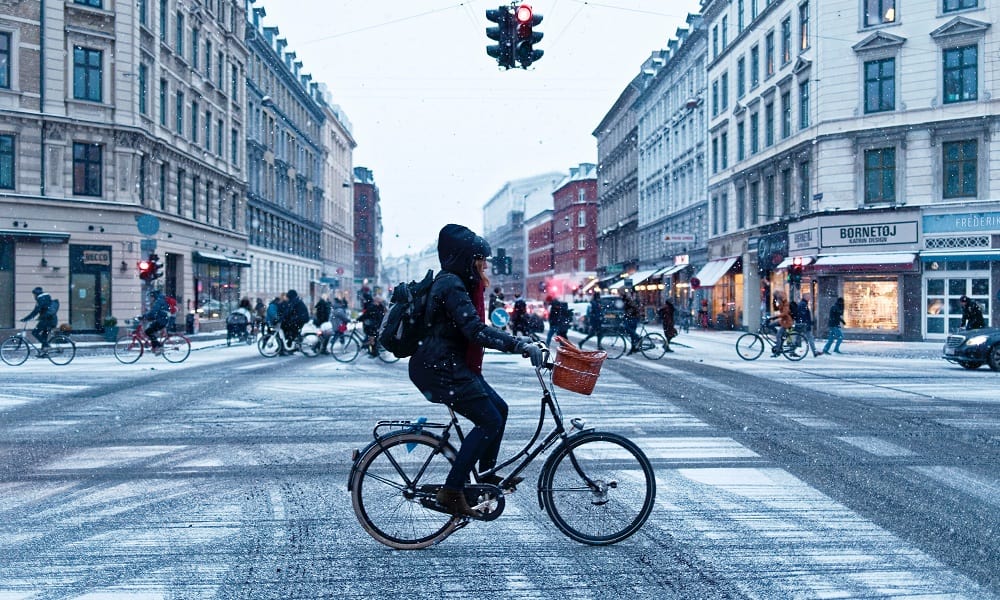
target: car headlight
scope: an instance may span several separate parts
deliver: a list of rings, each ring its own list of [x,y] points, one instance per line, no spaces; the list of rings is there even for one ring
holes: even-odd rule
[[[969,346],[977,346],[986,343],[988,336],[984,335],[977,335],[966,340],[964,345]]]

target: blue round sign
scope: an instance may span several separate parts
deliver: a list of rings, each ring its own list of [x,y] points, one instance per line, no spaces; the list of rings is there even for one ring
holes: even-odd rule
[[[510,318],[505,309],[496,307],[490,315],[490,320],[493,325],[499,328],[505,327],[508,323]]]
[[[137,227],[140,233],[146,236],[153,236],[158,232],[160,224],[159,219],[153,215],[145,214],[136,217]]]

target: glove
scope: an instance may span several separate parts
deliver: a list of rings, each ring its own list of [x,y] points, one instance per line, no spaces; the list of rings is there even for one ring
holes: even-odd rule
[[[543,354],[541,348],[533,343],[528,343],[521,341],[515,349],[524,357],[530,358],[532,366],[537,368],[542,365],[543,359]]]

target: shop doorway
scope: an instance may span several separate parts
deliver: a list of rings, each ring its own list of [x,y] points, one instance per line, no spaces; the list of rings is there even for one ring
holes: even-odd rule
[[[103,318],[110,315],[111,299],[111,246],[88,246],[70,245],[69,322],[74,331],[83,332],[103,331]]]
[[[924,286],[925,326],[925,336],[931,338],[945,338],[949,332],[956,331],[961,326],[962,306],[959,300],[964,294],[978,303],[983,312],[987,326],[990,326],[990,279],[988,271],[981,272],[965,271],[953,267],[959,267],[962,263],[946,263],[948,267],[946,271],[925,276]]]

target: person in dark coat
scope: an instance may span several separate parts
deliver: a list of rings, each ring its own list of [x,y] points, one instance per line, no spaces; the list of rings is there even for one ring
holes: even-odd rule
[[[529,356],[534,367],[540,365],[543,354],[538,346],[518,339],[500,329],[487,326],[485,319],[485,291],[489,285],[486,268],[491,250],[486,241],[464,226],[449,223],[439,233],[438,248],[441,270],[435,279],[430,292],[431,331],[409,361],[409,378],[430,402],[446,404],[475,425],[463,442],[444,485],[437,495],[437,502],[453,513],[479,516],[467,503],[463,489],[478,460],[478,473],[488,473],[496,465],[508,411],[507,404],[485,380],[482,373],[482,362],[485,348]],[[488,484],[512,486],[521,481],[520,476],[504,479],[494,473],[477,480]]]
[[[623,304],[623,324],[624,330],[630,340],[631,348],[627,354],[633,354],[639,352],[639,345],[640,337],[637,333],[636,330],[641,317],[641,307],[633,294],[627,291],[623,291],[621,295]]]
[[[984,316],[981,309],[976,301],[969,299],[966,295],[962,295],[959,300],[963,310],[962,314],[961,327],[971,330],[984,328],[986,326]]]
[[[37,317],[37,322],[32,331],[33,336],[41,343],[42,350],[45,351],[49,346],[49,333],[58,326],[58,319],[51,296],[45,292],[42,287],[35,287],[32,291],[35,301],[35,306],[31,312],[25,317],[20,320],[25,323]]]
[[[298,295],[296,290],[292,289],[286,293],[286,300],[279,307],[279,314],[281,318],[281,324],[285,337],[286,343],[297,338],[300,333],[302,328],[310,319],[309,311],[305,304]],[[280,352],[282,354],[288,353],[286,348],[282,348]]]
[[[600,301],[600,292],[595,292],[592,296],[587,312],[588,335],[580,342],[578,347],[582,348],[584,343],[593,337],[597,337],[598,350],[602,350],[602,333],[604,312],[604,308]]]
[[[657,311],[663,327],[664,337],[666,341],[665,348],[665,352],[674,352],[670,347],[670,341],[678,335],[675,325],[674,313],[676,309],[670,300],[665,300],[663,304]]]
[[[169,306],[163,293],[155,289],[149,292],[151,303],[149,310],[144,314],[142,318],[147,321],[145,332],[150,341],[154,354],[160,353],[162,344],[158,337],[158,333],[162,330],[166,328],[170,317]]]
[[[512,334],[516,336],[519,334],[528,335],[529,331],[527,315],[527,308],[526,301],[518,294],[516,294],[511,315],[510,326]]]
[[[378,332],[386,313],[387,309],[381,295],[375,295],[370,303],[368,303],[359,317],[366,335],[366,347],[369,357],[373,358],[378,356],[378,349],[376,343],[376,339]]]
[[[549,306],[549,329],[546,341],[547,346],[551,345],[552,337],[556,335],[566,338],[572,319],[572,312],[567,303],[550,297],[547,299]]]
[[[326,322],[330,321],[332,306],[328,298],[327,294],[323,294],[320,299],[316,304],[314,308],[314,324],[318,327],[322,326]]]
[[[833,352],[839,354],[841,353],[839,349],[843,340],[842,325],[846,324],[843,318],[845,305],[843,297],[838,297],[831,308],[829,312],[827,327],[828,327],[828,337],[823,349],[823,353],[826,354],[830,352],[831,345],[836,341]]]

